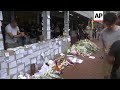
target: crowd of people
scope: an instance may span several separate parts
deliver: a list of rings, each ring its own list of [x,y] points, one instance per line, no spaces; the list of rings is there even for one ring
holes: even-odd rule
[[[100,26],[94,27],[94,29],[91,29],[90,25],[86,26],[87,25],[77,25],[77,29],[75,30],[70,30],[70,34],[72,42],[70,43],[74,43],[73,44],[77,42],[79,40],[87,39],[91,40],[94,39],[99,40],[100,38],[100,33],[103,29],[103,25],[102,27]],[[76,39],[76,37],[77,37],[77,38]]]

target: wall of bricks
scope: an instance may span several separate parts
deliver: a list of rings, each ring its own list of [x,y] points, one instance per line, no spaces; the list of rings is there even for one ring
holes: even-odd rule
[[[70,38],[69,37],[66,37],[62,38],[58,38],[54,40],[43,41],[43,42],[31,44],[32,45],[27,45],[24,47],[18,47],[13,49],[9,49],[6,51],[4,51],[4,55],[1,55],[0,58],[0,78],[16,79],[19,74],[21,73],[25,74],[26,73],[30,73],[30,65],[32,64],[36,64],[36,69],[40,69],[41,65],[42,67],[43,62],[44,62],[50,59],[54,59],[55,55],[56,55],[62,52],[65,52],[69,47]]]

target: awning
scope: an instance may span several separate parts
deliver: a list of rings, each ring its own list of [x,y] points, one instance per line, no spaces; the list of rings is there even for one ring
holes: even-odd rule
[[[86,17],[90,19],[90,18],[94,18],[94,11],[73,11],[75,12]]]

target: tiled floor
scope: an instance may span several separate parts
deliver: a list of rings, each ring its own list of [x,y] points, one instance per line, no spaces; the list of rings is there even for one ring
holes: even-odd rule
[[[63,72],[62,77],[65,79],[103,79],[103,75],[104,77],[103,72],[102,66],[103,60],[99,58],[102,54],[102,52],[100,51],[96,53],[95,56],[97,58],[93,59],[89,59],[88,57],[83,58],[81,57],[79,58],[84,60],[82,64],[77,64],[73,66],[65,68]],[[99,41],[95,40],[92,41],[95,42],[101,49],[101,43]]]

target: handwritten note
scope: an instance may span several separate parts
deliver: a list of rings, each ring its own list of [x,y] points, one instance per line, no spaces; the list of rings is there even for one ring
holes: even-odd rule
[[[25,50],[24,55],[27,55],[27,51],[26,52]]]
[[[17,74],[17,68],[12,68],[14,69],[10,69],[10,75]]]
[[[5,52],[5,56],[8,57],[9,57],[9,52]]]
[[[16,59],[20,59],[20,58],[24,57],[24,54],[18,54],[17,56],[16,54]]]
[[[14,62],[9,63],[9,68],[12,68],[17,66],[16,61],[12,61]]]
[[[28,58],[26,58],[25,62],[25,66],[30,64],[30,59]]]
[[[1,69],[9,68],[8,67],[8,66],[6,62],[2,62],[1,65]]]
[[[33,52],[33,50],[31,48],[29,51],[28,49],[28,54],[32,54]]]
[[[20,71],[24,69],[24,64],[18,66],[18,71]]]

